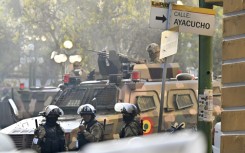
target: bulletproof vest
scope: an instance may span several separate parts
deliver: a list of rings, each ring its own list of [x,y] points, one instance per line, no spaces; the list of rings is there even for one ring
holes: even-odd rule
[[[90,133],[93,131],[90,130],[93,125],[95,124],[99,124],[100,127],[103,132],[103,124],[102,124],[96,120],[94,120],[92,121],[87,124],[86,131],[89,131]],[[103,137],[102,137],[100,141],[103,141]]]
[[[11,98],[7,96],[3,98],[1,98],[0,105],[0,128],[4,128],[12,124],[16,123],[18,119],[17,118],[12,107],[11,106],[9,102],[9,98]]]
[[[83,134],[79,132],[78,135],[77,139],[78,141],[79,149],[83,148],[86,144],[91,143],[87,140],[86,140]],[[91,130],[90,130],[93,125],[97,123],[97,121],[95,120],[94,120],[90,121],[90,122],[86,124],[86,131],[87,131],[91,133]],[[101,125],[102,130],[103,128],[103,126]],[[102,124],[100,123],[98,122],[98,124]]]
[[[41,152],[44,153],[51,153],[65,151],[64,148],[65,144],[65,140],[64,133],[60,126],[58,124],[55,126],[53,126],[51,127],[45,124],[44,126],[46,134],[42,144],[41,145]]]
[[[125,130],[128,126],[131,130],[131,133],[132,131],[134,135],[137,136],[143,135],[143,130],[141,124],[137,121],[133,120],[132,122],[128,123],[125,124],[121,131],[119,135],[121,137],[119,138],[124,138],[125,136]],[[133,122],[137,124],[137,128],[136,126],[138,133],[135,133],[132,129],[135,127],[131,127],[130,123],[132,123]]]
[[[77,139],[78,141],[79,147],[80,149],[86,145],[86,144],[91,143],[87,140],[86,140],[83,134],[79,132],[78,135]],[[86,126],[86,131],[91,132],[90,129],[92,126],[93,125],[96,123],[96,120],[93,120],[89,122]]]

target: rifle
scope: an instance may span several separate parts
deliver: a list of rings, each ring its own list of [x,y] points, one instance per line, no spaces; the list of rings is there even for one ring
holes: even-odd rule
[[[38,128],[38,124],[37,119],[35,119],[35,124],[37,130]]]
[[[97,53],[99,57],[98,58],[98,63],[100,74],[103,76],[108,76],[111,74],[119,74],[121,73],[125,79],[129,77],[131,75],[128,75],[130,70],[132,70],[132,63],[138,64],[142,64],[147,62],[144,60],[138,60],[131,58],[130,58],[126,55],[120,53],[116,53],[116,51],[112,50],[109,51],[109,53],[104,50],[102,51],[87,50],[87,51],[91,51]]]
[[[106,124],[106,119],[104,119],[103,126],[104,131],[105,130]]]
[[[121,53],[117,53],[117,54],[119,57],[121,63],[131,63],[142,64],[146,63],[146,60],[138,60],[131,58],[126,55]],[[109,53],[105,50],[100,51],[90,50],[85,50],[88,51],[94,52],[96,53],[100,56],[107,58],[109,61],[110,53],[111,52],[117,52],[113,50],[109,51]]]
[[[33,143],[33,144],[37,145],[40,144],[39,138],[39,134],[38,125],[37,119],[35,119],[35,124],[36,128],[34,132],[35,138],[34,136]]]
[[[38,138],[39,134],[38,125],[37,119],[35,119],[35,123],[36,129],[35,128],[34,135],[36,135]]]

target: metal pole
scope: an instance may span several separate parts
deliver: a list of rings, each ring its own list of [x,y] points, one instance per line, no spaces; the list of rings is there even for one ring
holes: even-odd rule
[[[166,62],[163,64],[162,63],[163,68],[162,75],[162,83],[161,92],[160,107],[159,115],[159,119],[158,124],[159,122],[158,128],[158,132],[162,132],[161,131],[163,124],[162,120],[163,116],[164,99],[165,87],[166,73],[167,71],[167,56],[164,61]]]
[[[205,36],[199,35],[199,70],[198,89],[198,95],[200,99],[200,95],[204,95],[205,88],[206,89],[212,89],[212,68],[213,64],[212,60],[213,58],[211,46],[212,44],[212,37],[210,36]],[[202,131],[204,134],[206,138],[207,146],[207,153],[212,153],[212,134],[213,122],[211,121],[206,121],[199,118],[198,119],[198,127],[197,125],[198,130]],[[204,0],[199,0],[199,7],[206,8],[212,8],[212,6],[204,2]],[[200,105],[200,101],[199,102],[199,106],[201,106]],[[200,110],[200,108],[201,107],[199,107],[199,112]]]
[[[166,77],[167,69],[168,58],[166,57],[165,56],[164,61],[165,61],[162,74],[162,80],[161,95],[160,106],[159,115],[158,128],[158,132],[161,132],[162,125],[164,128],[164,125],[162,121],[163,115],[164,100],[165,86]],[[172,9],[172,3],[169,3],[169,8],[167,14],[167,19],[166,26],[168,30],[170,27],[170,26],[169,22]]]

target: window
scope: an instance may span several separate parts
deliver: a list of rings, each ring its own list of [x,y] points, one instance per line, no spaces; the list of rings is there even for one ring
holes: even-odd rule
[[[189,94],[179,94],[181,95],[177,94],[175,96],[174,94],[174,99],[178,109],[181,109],[185,108],[190,107],[194,104],[193,103]]]
[[[167,101],[165,105],[166,111],[171,111],[183,109],[190,107],[191,107],[195,104],[197,104],[197,96],[193,90],[191,89],[183,89],[179,90],[172,90],[168,91],[168,94]]]
[[[141,112],[151,110],[156,108],[156,106],[154,101],[154,97],[152,96],[138,96],[137,98],[137,102],[139,109]]]

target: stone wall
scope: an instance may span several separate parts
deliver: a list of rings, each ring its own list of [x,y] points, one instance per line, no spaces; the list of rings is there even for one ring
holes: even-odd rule
[[[221,153],[245,153],[245,89],[245,0],[223,0],[223,9],[224,13],[223,22],[223,47],[222,58],[223,62],[222,67],[222,85],[223,83],[222,92],[222,106],[224,110],[222,113],[221,126],[221,130],[224,134],[221,138]]]

